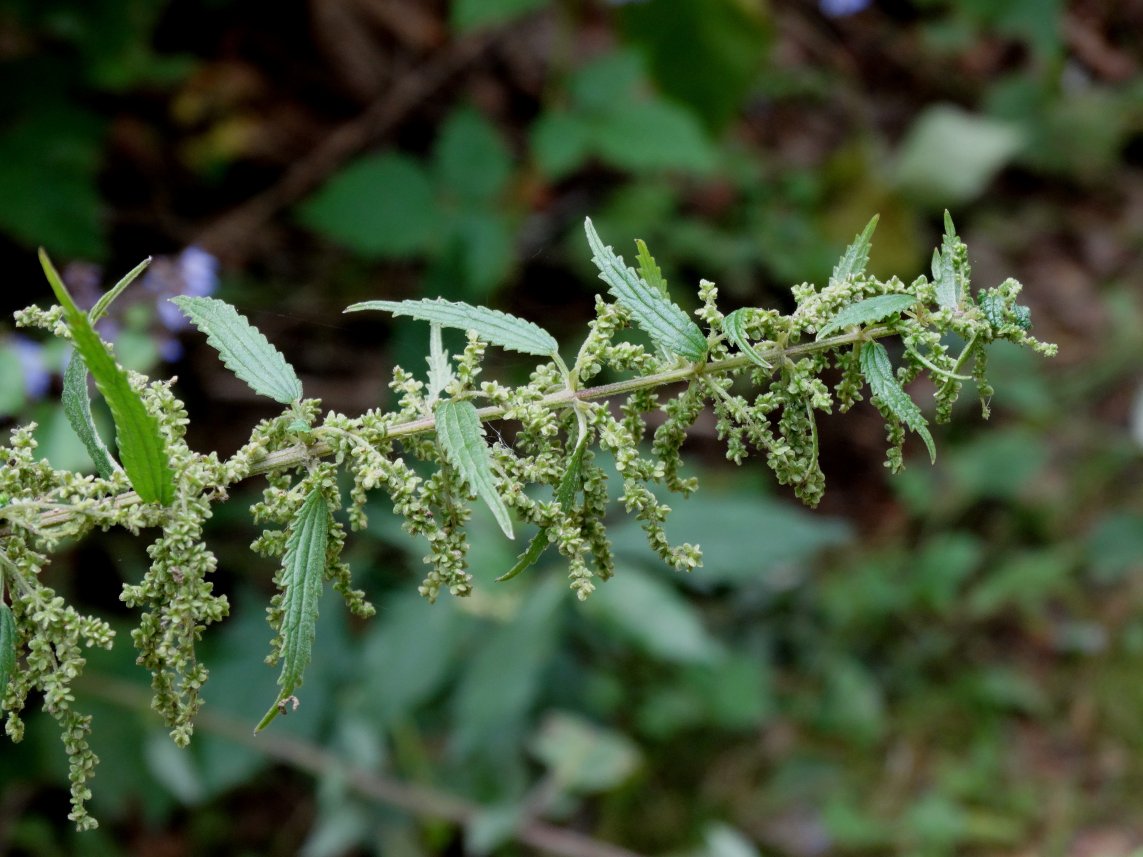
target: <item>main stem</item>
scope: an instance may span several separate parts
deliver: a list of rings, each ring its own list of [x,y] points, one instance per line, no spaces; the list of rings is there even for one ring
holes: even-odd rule
[[[597,400],[678,383],[701,375],[728,372],[757,365],[748,356],[738,355],[715,361],[690,364],[673,369],[603,385],[576,390],[565,389],[545,395],[539,403],[550,408],[566,407],[577,401]],[[785,347],[775,347],[759,352],[764,359],[776,365],[784,358],[801,356],[890,335],[893,331],[883,324],[849,333]],[[269,453],[254,462],[247,473],[247,477],[296,466],[310,459],[331,454],[333,450],[321,440],[311,445],[299,444]],[[436,418],[426,417],[397,424],[387,430],[386,437],[397,438],[421,434],[435,430]],[[42,513],[39,528],[49,528],[67,523],[76,513],[67,508],[55,508]],[[141,502],[136,492],[126,492],[107,499],[115,507],[129,506]],[[477,410],[481,421],[501,419],[507,411],[503,406],[488,406]]]

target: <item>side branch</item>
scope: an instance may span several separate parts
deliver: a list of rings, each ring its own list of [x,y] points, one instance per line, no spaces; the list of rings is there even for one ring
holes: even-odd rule
[[[539,403],[548,408],[568,407],[574,402],[603,399],[689,380],[700,375],[724,373],[756,365],[748,356],[738,355],[720,360],[691,364],[661,372],[579,390],[559,390],[542,398]],[[764,358],[777,366],[785,358],[801,356],[890,335],[893,331],[885,326],[876,326],[815,341],[758,351]],[[321,440],[309,445],[299,444],[269,453],[254,462],[246,478],[297,466],[309,460],[330,455],[333,450]],[[436,421],[432,416],[397,424],[389,429],[386,437],[399,438],[435,431]],[[69,507],[62,506],[42,512],[38,524],[39,529],[48,529],[68,523],[77,513]],[[100,505],[112,510],[135,505],[142,502],[134,490],[105,499]],[[489,406],[476,410],[481,421],[501,419],[507,411],[503,406]],[[0,535],[4,535],[8,528],[0,528]]]

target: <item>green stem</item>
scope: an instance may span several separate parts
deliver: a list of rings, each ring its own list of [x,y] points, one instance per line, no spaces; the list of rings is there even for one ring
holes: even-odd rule
[[[565,388],[551,393],[541,399],[540,404],[550,408],[574,407],[581,402],[608,398],[687,381],[704,374],[732,372],[747,368],[758,368],[757,363],[748,356],[738,355],[715,361],[689,364],[672,369],[620,381],[579,390]],[[777,366],[783,360],[829,350],[864,341],[885,337],[896,332],[885,324],[814,341],[760,350],[759,355]],[[330,455],[333,448],[321,441],[309,445],[297,444],[267,454],[252,464],[246,478],[298,466],[314,458]],[[390,426],[386,438],[400,438],[435,431],[436,419],[432,415]],[[70,521],[76,513],[67,506],[42,513],[37,526],[43,529],[60,526]],[[141,503],[134,491],[107,498],[78,514],[99,514],[99,505],[106,504],[117,508]],[[487,406],[476,411],[481,421],[501,419],[508,409],[502,406]],[[8,528],[0,528],[1,536]]]

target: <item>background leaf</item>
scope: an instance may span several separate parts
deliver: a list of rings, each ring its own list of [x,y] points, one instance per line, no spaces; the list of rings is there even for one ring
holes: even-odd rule
[[[1023,147],[1024,139],[1020,129],[1013,124],[974,114],[950,105],[935,105],[926,109],[915,122],[902,145],[895,171],[896,184],[911,197],[939,209],[973,200],[983,192],[994,177]]]
[[[419,162],[407,156],[393,153],[365,155],[339,171],[298,209],[300,220],[313,230],[367,257],[380,258],[404,257],[427,250],[434,242],[440,226],[440,215],[431,182]]]
[[[215,348],[224,364],[239,378],[258,394],[267,396],[282,404],[290,404],[302,397],[302,385],[292,367],[263,334],[229,304],[216,298],[179,296],[171,299],[207,337],[208,343]]]
[[[553,712],[548,714],[530,745],[533,755],[544,764],[560,786],[571,791],[589,793],[604,791],[615,787],[631,776],[639,767],[642,758],[637,746],[623,734],[596,725],[579,716],[563,712]]]

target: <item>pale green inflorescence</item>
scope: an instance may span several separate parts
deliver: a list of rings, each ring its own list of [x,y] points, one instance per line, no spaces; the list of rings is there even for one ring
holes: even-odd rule
[[[715,285],[703,280],[698,289],[700,330],[672,303],[653,261],[642,247],[638,264],[651,284],[604,245],[587,224],[602,273],[619,300],[596,298],[594,318],[570,368],[555,351],[535,364],[527,383],[512,387],[482,374],[488,344],[546,349],[546,333],[504,314],[476,314],[496,328],[470,330],[462,352],[451,357],[440,348],[439,324],[464,315],[464,305],[415,305],[408,314],[432,314],[428,382],[398,365],[391,370],[395,407],[352,416],[321,412],[319,400],[297,397],[280,416],[255,426],[247,443],[226,461],[191,450],[184,441],[187,414],[167,383],[128,373],[130,388],[158,423],[159,441],[177,482],[171,504],[141,503],[121,469],[104,478],[54,469],[37,455],[31,425],[15,429],[0,453],[0,593],[14,620],[15,670],[0,692],[9,737],[20,740],[27,694],[42,693],[44,709],[58,721],[71,767],[73,819],[79,828],[95,826],[84,805],[96,761],[86,742],[90,718],[74,710],[71,683],[84,670],[84,648],[112,646],[113,632],[101,619],[81,615],[41,581],[40,572],[62,541],[80,539],[94,528],[157,529],[145,578],[124,587],[121,599],[141,612],[133,637],[140,665],[151,673],[155,707],[180,745],[189,741],[208,670],[196,657],[196,643],[229,609],[210,583],[217,561],[203,540],[203,527],[232,484],[261,474],[267,486],[252,510],[255,521],[270,525],[251,547],[266,556],[284,557],[308,497],[322,502],[324,558],[286,560],[267,612],[272,632],[269,662],[289,655],[299,665],[294,628],[312,629],[316,615],[286,615],[291,606],[316,600],[288,598],[292,578],[329,583],[361,617],[373,613],[340,557],[349,530],[363,529],[370,494],[384,493],[407,533],[422,541],[427,569],[419,590],[427,599],[471,593],[474,579],[467,566],[473,478],[445,455],[434,431],[437,402],[470,400],[481,420],[502,422],[497,438],[465,438],[486,447],[494,500],[520,524],[540,529],[512,577],[550,546],[565,560],[571,588],[581,600],[616,572],[605,523],[611,478],[618,479],[619,505],[638,520],[653,551],[675,570],[690,571],[702,563],[698,545],[671,545],[664,528],[670,510],[659,489],[687,496],[698,489],[697,479],[686,474],[681,453],[693,423],[710,407],[730,461],[762,455],[778,481],[811,506],[819,502],[826,484],[819,460],[818,416],[848,410],[869,394],[886,421],[889,468],[903,466],[902,448],[910,429],[930,443],[926,420],[903,386],[923,374],[935,385],[935,420],[945,422],[965,382],[975,383],[988,415],[987,345],[1002,338],[1050,355],[1055,349],[1030,337],[1030,312],[1016,302],[1021,286],[1011,279],[974,297],[968,292],[968,255],[950,226],[933,264],[934,278],[880,280],[863,273],[873,223],[847,251],[827,286],[797,285],[793,313],[747,307],[726,325]],[[58,307],[19,312],[18,322],[67,338],[70,332]],[[294,371],[257,331],[255,347],[289,381]],[[231,337],[254,328],[227,309]],[[290,676],[278,706],[300,686],[300,676]],[[339,474],[348,477],[348,505],[342,513]],[[899,344],[889,356],[878,341],[890,337]],[[634,323],[646,337],[623,333]],[[384,308],[404,312],[400,303],[382,302]],[[227,358],[241,365],[242,351]]]

